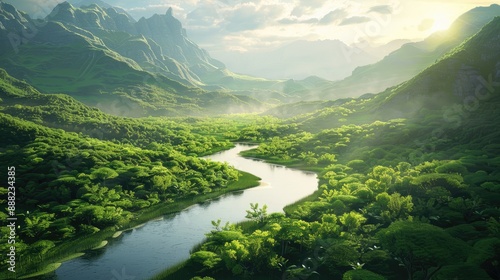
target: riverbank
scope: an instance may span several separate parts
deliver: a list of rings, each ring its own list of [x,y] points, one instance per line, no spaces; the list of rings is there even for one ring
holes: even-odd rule
[[[59,266],[58,264],[68,260],[68,258],[77,254],[99,246],[108,239],[113,238],[117,231],[123,231],[145,223],[161,216],[179,212],[193,205],[211,200],[221,196],[227,194],[258,186],[260,178],[246,172],[240,171],[241,176],[238,181],[231,183],[225,188],[209,193],[188,198],[184,198],[168,204],[158,204],[147,209],[133,213],[137,215],[137,217],[119,229],[113,227],[104,229],[90,236],[80,237],[65,243],[59,244],[48,253],[43,261],[31,266],[24,270],[22,274],[16,273],[17,278],[36,275],[37,277],[42,274],[47,274],[55,271]],[[9,279],[10,275],[3,275],[3,272],[0,276],[3,279]]]
[[[286,160],[280,159],[273,157],[267,156],[263,156],[255,152],[255,148],[250,150],[247,150],[240,153],[242,157],[249,158],[253,158],[264,161],[268,163],[282,165],[287,167],[305,171],[313,172],[319,174],[323,169],[322,165],[321,167],[316,166],[312,167],[307,165],[302,161],[294,160]],[[322,191],[318,189],[313,193],[284,207],[283,209],[286,214],[290,214],[294,212],[299,206],[301,204],[305,202],[317,200],[320,195],[321,195]]]
[[[185,260],[159,273],[150,279],[151,280],[189,279],[200,275],[200,273],[192,269],[189,263],[189,260]],[[297,161],[288,161],[280,160],[270,157],[263,157],[255,153],[253,149],[251,150],[246,150],[239,153],[240,156],[249,159],[254,159],[265,162],[270,164],[274,164],[303,171],[312,172],[316,174],[322,169],[320,168],[313,168]],[[303,203],[307,201],[314,201],[321,195],[321,191],[318,189],[313,193],[287,205],[283,209],[286,216],[293,212]],[[253,275],[251,279],[262,280],[275,279],[281,275],[269,275]],[[213,275],[217,279],[234,279],[234,275]],[[244,221],[237,224],[255,223],[252,221]],[[197,246],[193,248],[196,250]]]

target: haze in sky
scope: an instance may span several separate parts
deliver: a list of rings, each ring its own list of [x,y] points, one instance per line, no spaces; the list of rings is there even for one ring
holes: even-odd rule
[[[358,48],[377,47],[398,39],[418,41],[437,31],[446,29],[461,14],[477,6],[489,6],[495,1],[469,0],[465,1],[445,0],[365,0],[361,1],[345,0],[334,1],[312,0],[295,0],[291,1],[275,0],[153,0],[136,1],[122,0],[106,0],[105,3],[123,8],[137,20],[143,17],[149,17],[156,13],[164,14],[169,7],[173,7],[173,15],[181,21],[190,39],[208,51],[214,57],[230,65],[239,54],[251,55],[278,48],[296,41],[339,40],[348,45]],[[48,13],[60,0],[3,0],[36,17],[41,17]],[[78,4],[84,0],[69,0],[73,4]]]

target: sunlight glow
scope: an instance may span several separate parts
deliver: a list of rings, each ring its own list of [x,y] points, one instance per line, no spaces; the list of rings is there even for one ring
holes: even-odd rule
[[[434,17],[434,23],[431,29],[432,34],[433,32],[447,30],[450,26],[452,22],[452,19],[449,18],[451,17],[441,14]]]

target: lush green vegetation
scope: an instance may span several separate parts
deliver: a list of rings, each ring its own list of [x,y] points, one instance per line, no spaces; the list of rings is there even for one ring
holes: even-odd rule
[[[198,275],[224,279],[240,278],[259,279],[274,279],[282,277],[308,279],[450,279],[460,279],[496,279],[498,275],[499,232],[500,166],[498,147],[500,136],[496,127],[500,122],[497,105],[499,100],[497,96],[481,106],[482,113],[468,117],[461,128],[446,130],[442,139],[424,139],[423,130],[431,128],[429,119],[419,119],[411,123],[403,120],[344,126],[314,134],[303,132],[267,138],[257,149],[247,155],[307,168],[320,170],[320,194],[289,208],[286,215],[264,215],[256,209],[251,210],[257,229],[243,229],[237,225],[217,226],[207,236],[207,241],[192,254],[190,260],[178,269],[170,271],[158,279],[173,279],[187,271],[198,270]]]
[[[41,94],[28,84],[12,78],[0,69],[0,162],[15,167],[17,195],[16,213],[21,217],[16,244],[16,276],[37,275],[57,268],[58,263],[82,251],[102,246],[119,231],[227,192],[253,186],[258,178],[223,164],[198,157],[231,147],[233,141],[257,142],[260,146],[246,155],[317,172],[321,182],[316,193],[286,208],[285,214],[267,213],[266,205],[251,204],[247,213],[248,222],[235,224],[213,221],[213,230],[206,234],[206,240],[194,249],[189,260],[159,275],[157,279],[393,279],[425,280],[436,279],[499,279],[500,245],[500,130],[500,94],[496,79],[500,79],[499,17],[477,34],[456,48],[413,79],[375,95],[367,95],[362,98],[284,106],[269,112],[286,120],[268,116],[235,115],[204,119],[192,117],[131,119],[112,116],[85,105],[66,95]],[[222,95],[237,104],[245,100],[223,92],[209,93],[163,79],[145,89],[134,87],[143,74],[132,61],[121,60],[115,52],[100,48],[106,58],[122,66],[110,77],[119,81],[128,80],[121,96],[127,100],[140,93],[146,96],[131,103],[144,109],[138,115],[149,112],[169,116],[173,102],[193,113],[206,104],[220,108],[232,103],[216,104]],[[30,54],[31,45],[25,45],[25,55],[8,61],[13,66],[26,67],[42,58]],[[69,90],[90,83],[89,71],[75,84],[60,83]],[[0,250],[7,249],[9,228],[1,225]],[[95,101],[107,100],[104,94],[79,96]],[[55,80],[42,79],[37,83],[48,86],[62,86]],[[105,70],[107,63],[93,65],[98,70]],[[117,89],[96,83],[115,94]],[[295,115],[290,113],[298,106],[304,109]],[[1,212],[0,221],[5,222],[8,214]],[[2,185],[0,191],[5,196],[8,185]],[[61,24],[53,23],[48,27],[61,28]],[[48,71],[52,78],[58,73]]]
[[[16,244],[17,259],[16,270],[18,276],[38,270],[44,271],[54,267],[53,263],[68,255],[97,246],[116,231],[183,208],[227,192],[255,186],[258,178],[238,171],[228,165],[198,158],[202,155],[233,147],[223,134],[237,131],[238,126],[220,131],[222,127],[234,122],[225,120],[177,119],[129,119],[110,116],[88,107],[65,95],[43,95],[24,82],[13,79],[2,70],[0,83],[1,105],[0,110],[1,138],[0,162],[15,167],[17,193],[16,212],[22,216]],[[2,227],[2,250],[6,248],[9,227]],[[7,186],[3,185],[0,192],[7,195]],[[7,216],[2,211],[1,217],[4,221]],[[7,203],[6,197],[1,203]]]
[[[259,147],[243,154],[283,164],[317,171],[320,179],[319,191],[307,198],[286,208],[286,214],[267,214],[264,207],[252,205],[247,216],[253,224],[244,226],[228,224],[222,227],[216,222],[206,241],[195,249],[187,262],[161,275],[157,279],[191,278],[197,270],[197,276],[219,279],[398,279],[420,280],[437,279],[498,279],[500,275],[498,266],[500,251],[500,170],[500,111],[500,91],[497,83],[490,82],[477,87],[475,92],[454,95],[453,81],[460,71],[449,66],[458,62],[470,63],[484,75],[498,72],[498,52],[491,51],[492,32],[498,29],[498,18],[473,37],[415,78],[404,84],[363,100],[354,100],[311,111],[292,118],[262,126],[249,125],[239,133],[239,140],[260,141]],[[468,102],[475,100],[473,108]]]

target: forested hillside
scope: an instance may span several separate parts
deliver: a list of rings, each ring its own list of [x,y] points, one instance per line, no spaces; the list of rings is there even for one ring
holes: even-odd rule
[[[339,97],[331,82],[314,76],[300,81],[274,81],[234,74],[188,39],[171,8],[165,13],[136,21],[120,9],[90,5],[77,8],[66,2],[57,6],[47,18],[36,20],[0,1],[0,39],[0,77],[0,160],[9,179],[0,184],[0,204],[12,206],[1,212],[0,252],[13,252],[10,242],[15,239],[15,274],[2,269],[0,278],[40,277],[57,269],[60,263],[106,245],[107,240],[148,221],[231,192],[257,186],[259,178],[221,162],[210,161],[201,157],[234,147],[235,142],[259,144],[255,149],[243,152],[242,156],[317,173],[319,186],[313,194],[284,208],[284,213],[267,213],[267,207],[256,201],[248,206],[246,221],[234,225],[215,218],[205,240],[191,250],[189,259],[157,275],[154,279],[298,279],[397,280],[500,279],[500,19],[497,5],[475,9],[463,15],[443,38],[432,36],[423,42],[410,44],[376,64],[357,69],[349,82],[380,80],[379,74],[388,75],[385,90],[355,98],[346,90],[343,99],[308,101],[301,100]],[[413,64],[403,72],[385,67],[405,57]],[[16,217],[17,228],[7,226],[12,216]],[[2,258],[0,263],[7,268],[8,258]],[[256,114],[236,114],[242,112],[260,112]]]
[[[226,192],[255,185],[256,178],[248,174],[244,174],[225,164],[207,161],[196,157],[230,147],[231,143],[222,139],[222,132],[216,133],[223,120],[209,122],[193,119],[164,120],[160,119],[127,119],[107,115],[96,109],[88,107],[66,95],[53,95],[41,94],[29,85],[11,77],[2,69],[0,75],[0,132],[3,136],[1,141],[0,162],[15,167],[17,195],[15,212],[23,216],[16,244],[18,276],[35,271],[61,258],[97,245],[116,231],[169,212],[177,211],[189,205]],[[8,227],[2,226],[2,250],[7,248]],[[7,185],[2,185],[1,192],[7,195]],[[8,217],[2,212],[2,221]]]
[[[307,199],[285,208],[286,214],[268,214],[263,207],[248,210],[249,223],[219,227],[208,233],[206,242],[196,248],[188,262],[157,277],[161,279],[175,279],[181,275],[213,277],[217,279],[247,278],[254,279],[496,279],[500,277],[498,266],[500,247],[500,211],[498,207],[500,196],[500,135],[499,46],[500,18],[496,18],[479,32],[411,80],[377,95],[363,100],[353,100],[284,121],[281,125],[267,128],[250,127],[240,133],[240,140],[260,141],[260,146],[244,155],[319,172],[320,189]]]

